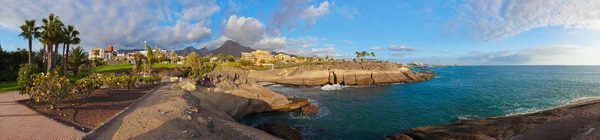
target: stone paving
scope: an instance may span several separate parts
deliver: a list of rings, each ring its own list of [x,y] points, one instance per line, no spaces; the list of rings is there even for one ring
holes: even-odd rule
[[[16,102],[17,100],[28,99],[28,97],[20,95],[15,91],[4,93],[0,93],[0,140],[66,140],[79,139],[86,134],[85,133],[55,121],[38,113],[27,107]]]

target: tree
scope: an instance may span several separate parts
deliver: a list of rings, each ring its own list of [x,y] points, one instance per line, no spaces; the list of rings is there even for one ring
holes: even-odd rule
[[[35,27],[35,20],[25,20],[25,24],[21,25],[20,28],[22,31],[20,35],[19,33],[19,37],[24,37],[22,38],[28,40],[28,48],[29,46],[28,53],[28,64],[31,64],[32,56],[32,40],[40,37],[40,31],[39,33],[40,27]]]
[[[73,25],[68,25],[66,29],[65,27],[63,30],[65,37],[64,35],[64,42],[66,45],[66,50],[64,47],[62,51],[67,50],[65,55],[65,53],[63,53],[65,60],[69,58],[70,43],[71,44],[79,44],[81,40],[80,39],[78,36],[79,35],[79,31],[75,30]],[[67,69],[67,65],[68,61],[64,61],[63,68],[63,69],[66,73]]]
[[[89,62],[88,58],[88,54],[84,52],[83,47],[82,49],[79,45],[78,47],[72,49],[70,52],[72,55],[69,56],[68,61],[69,66],[73,68],[73,71],[74,75],[78,75],[79,69],[79,68],[81,65]]]
[[[357,58],[359,58],[361,55],[361,53],[357,51],[356,53],[355,51],[356,57]]]
[[[200,57],[194,52],[192,52],[185,57],[185,61],[184,65],[187,67],[192,67],[190,68],[199,67]]]
[[[372,52],[369,54],[373,57],[375,57],[375,54],[376,53]]]
[[[152,65],[156,59],[157,56],[156,55],[155,51],[158,51],[158,46],[156,46],[156,50],[151,49],[151,47],[147,45],[145,47],[147,52],[146,57],[147,65],[148,73],[151,69]]]
[[[170,58],[172,63],[176,63],[175,59],[176,61],[177,59],[177,55],[175,51],[171,51]]]
[[[143,61],[145,58],[145,57],[142,53],[138,52],[135,52],[134,55],[134,64],[135,62],[133,70],[136,74],[141,72],[142,68],[141,68]]]
[[[233,62],[237,59],[231,55],[228,55],[226,59],[226,61],[231,62]]]
[[[219,53],[217,56],[218,61],[221,62],[224,60],[225,60],[225,58],[222,53]]]
[[[59,19],[59,17],[54,15],[52,12],[48,17],[49,18],[44,18],[42,19],[43,25],[40,27],[44,30],[41,33],[41,37],[44,40],[47,51],[46,50],[47,56],[46,55],[47,61],[47,67],[46,72],[48,72],[52,71],[54,67],[52,59],[53,55],[53,51],[52,47],[55,43],[59,43],[57,42],[60,36],[61,28],[63,24]]]

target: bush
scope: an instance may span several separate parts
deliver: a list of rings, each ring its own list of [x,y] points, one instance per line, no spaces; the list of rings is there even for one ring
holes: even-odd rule
[[[28,94],[31,102],[32,100],[33,102],[33,96],[29,94],[29,92],[33,86],[34,75],[41,72],[41,69],[36,65],[21,64],[20,69],[19,68],[17,82],[19,86],[19,94],[23,95]]]
[[[203,75],[211,72],[216,68],[217,64],[215,63],[203,63],[201,66],[196,68],[192,67],[190,72],[188,74],[188,78],[193,78],[191,79],[198,78],[199,78],[203,76]]]
[[[130,90],[131,87],[135,87],[138,80],[138,77],[137,76],[123,75],[124,76],[120,76],[119,81],[122,82],[123,86],[128,88],[126,89],[129,90]]]
[[[243,66],[252,66],[253,64],[253,62],[249,60],[241,59],[239,60],[239,64],[241,64]]]
[[[78,93],[83,96],[83,101],[86,102],[89,96],[94,90],[99,88],[102,81],[100,78],[93,76],[89,76],[91,77],[85,77],[80,79],[76,81],[76,85],[77,93]]]
[[[147,84],[155,84],[161,81],[161,77],[158,75],[152,75],[150,76],[141,78],[142,81]]]
[[[108,89],[106,94],[109,94],[111,90],[111,89],[116,88],[118,88],[120,84],[119,85],[119,81],[118,77],[113,74],[107,74],[102,77],[102,82],[108,86]]]
[[[55,106],[63,101],[68,95],[72,95],[72,85],[69,79],[64,76],[60,76],[56,70],[52,73],[45,73],[47,74],[42,73],[35,76],[32,86],[29,91],[30,96],[33,96],[33,99],[37,102],[44,101],[50,103],[50,109],[54,109]]]

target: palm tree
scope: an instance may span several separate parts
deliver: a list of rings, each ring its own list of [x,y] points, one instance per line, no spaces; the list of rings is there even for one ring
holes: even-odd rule
[[[62,29],[65,36],[64,40],[66,45],[66,55],[64,52],[65,48],[63,46],[63,55],[65,59],[68,58],[70,48],[70,44],[79,44],[81,40],[80,39],[78,36],[79,35],[79,31],[75,30],[73,25],[68,25],[67,28]],[[66,68],[67,62],[66,60],[63,67],[63,69],[66,73],[67,70],[67,66]]]
[[[78,46],[79,47],[74,48],[71,50],[70,51],[71,54],[73,54],[68,57],[68,63],[73,69],[74,76],[75,75],[77,75],[79,70],[79,67],[83,64],[88,63],[88,54],[86,53],[85,52],[82,47]]]
[[[361,53],[357,51],[356,53],[355,51],[356,57],[357,58],[359,58],[361,55]]]
[[[21,25],[20,28],[22,31],[22,33],[18,35],[20,36],[18,37],[23,37],[23,39],[27,39],[28,41],[28,48],[29,46],[28,55],[28,64],[31,64],[32,54],[31,56],[32,50],[32,40],[35,38],[39,38],[40,34],[39,29],[41,28],[35,26],[35,20],[25,20],[25,24]]]
[[[135,62],[133,70],[135,74],[136,74],[140,73],[142,69],[141,68],[144,58],[144,55],[143,54],[139,52],[135,52],[134,55],[134,64]]]
[[[155,50],[151,49],[151,47],[147,45],[145,47],[147,51],[146,58],[148,71],[149,69],[149,72],[152,67],[152,63],[153,64],[157,56],[156,57],[156,53],[158,50],[158,46],[156,46]]]
[[[373,57],[375,57],[375,54],[376,53],[372,52],[369,54]]]
[[[361,63],[364,59],[364,57],[370,55],[365,51],[364,51],[360,52],[360,54],[361,58],[362,56],[361,61]]]
[[[53,70],[52,59],[53,55],[51,54],[53,53],[52,46],[56,43],[57,45],[57,40],[60,36],[59,35],[61,31],[60,29],[63,25],[64,24],[60,21],[58,16],[56,16],[52,13],[46,18],[42,19],[43,24],[41,27],[44,31],[41,32],[41,36],[45,41],[47,52],[47,70],[45,71],[49,72]]]

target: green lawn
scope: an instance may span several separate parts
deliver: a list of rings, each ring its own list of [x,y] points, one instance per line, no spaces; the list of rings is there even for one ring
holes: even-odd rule
[[[17,82],[10,82],[8,83],[0,84],[0,93],[2,93],[10,91],[14,91],[18,90],[18,86]]]
[[[95,68],[94,72],[99,73],[106,73],[115,72],[120,70],[129,69],[133,69],[134,65],[135,64],[115,64],[117,65],[112,65],[100,66]],[[181,66],[180,64],[162,63],[152,64],[153,69],[154,68],[175,68]]]

